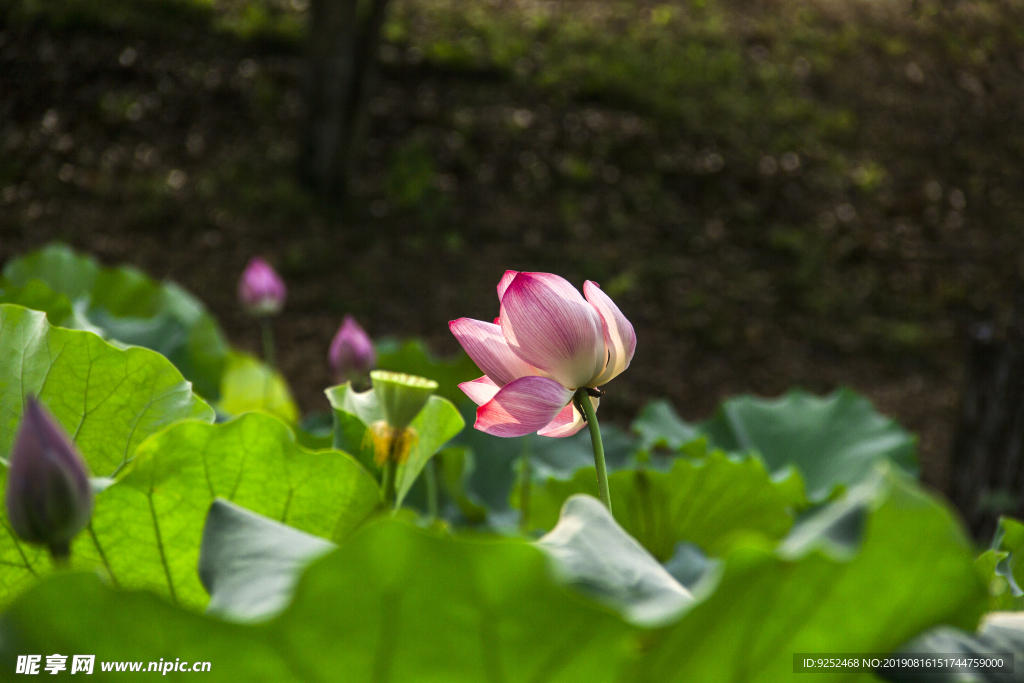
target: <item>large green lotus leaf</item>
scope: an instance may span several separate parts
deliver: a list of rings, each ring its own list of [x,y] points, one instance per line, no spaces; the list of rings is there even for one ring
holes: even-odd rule
[[[93,520],[94,538],[80,538],[73,551],[84,560],[102,563],[120,586],[147,586],[186,604],[200,606],[207,600],[196,571],[204,520],[212,501],[218,496],[313,535],[338,540],[346,537],[381,505],[380,491],[372,477],[348,455],[335,451],[309,452],[296,444],[289,426],[264,413],[249,413],[223,424],[182,423],[154,436],[141,445],[130,473],[98,496]]]
[[[228,357],[221,384],[221,398],[217,408],[230,415],[236,415],[249,411],[262,411],[273,415],[290,424],[295,424],[299,418],[299,412],[284,378],[277,372],[254,357],[243,353],[231,352]]]
[[[1020,597],[1019,586],[1015,586],[1005,574],[1000,571],[1000,564],[1010,557],[1010,553],[993,549],[989,549],[981,554],[976,561],[976,565],[988,582],[989,600],[989,610],[1012,610],[1020,605]]]
[[[131,267],[124,266],[117,268],[101,269],[92,291],[88,314],[89,322],[99,327],[110,338],[156,350],[169,358],[196,386],[196,390],[205,396],[216,398],[228,358],[228,345],[216,322],[196,298],[172,282],[159,283]]]
[[[314,562],[303,575],[290,606],[281,615],[262,625],[239,625],[184,612],[143,592],[119,592],[91,576],[72,574],[52,578],[27,593],[8,610],[0,626],[0,670],[13,672],[16,655],[35,652],[95,653],[97,681],[115,677],[101,672],[102,660],[156,661],[166,656],[213,663],[203,678],[212,681],[409,681],[436,683],[611,681],[617,679],[624,663],[637,650],[633,638],[638,631],[610,611],[568,590],[553,579],[546,554],[522,541],[464,540],[439,537],[402,522],[387,519],[361,530],[334,552]]]
[[[784,479],[776,481],[769,476],[760,460],[752,457],[737,459],[721,451],[713,451],[701,459],[678,458],[668,472],[632,469],[615,472],[608,477],[614,515],[619,524],[662,562],[671,558],[678,543],[689,542],[714,555],[738,532],[756,532],[775,539],[783,538],[792,526],[796,510],[806,505],[800,476],[793,471]],[[550,478],[534,485],[530,493],[529,527],[550,530],[557,523],[562,505],[574,494],[582,493],[597,496],[596,471],[590,467],[580,470],[569,480]]]
[[[295,671],[274,647],[273,636],[267,629],[242,627],[172,606],[166,599],[145,591],[122,591],[114,589],[91,573],[72,573],[52,577],[31,589],[15,603],[9,613],[14,621],[0,627],[10,639],[0,644],[0,658],[3,680],[13,680],[17,655],[29,653],[47,653],[92,654],[96,656],[93,673],[85,680],[102,681],[123,680],[132,674],[103,671],[103,662],[124,661],[141,662],[141,671],[146,671],[150,661],[181,659],[189,663],[210,662],[209,672],[182,674],[170,673],[165,680],[181,680],[186,676],[200,677],[208,681],[272,683],[301,683],[310,679]],[[62,617],[50,624],[43,613],[52,611]]]
[[[51,323],[96,331],[106,338],[155,350],[170,358],[201,395],[216,399],[228,350],[227,343],[216,322],[197,299],[173,283],[160,283],[131,267],[104,268],[90,257],[78,254],[65,245],[52,244],[28,255],[8,262],[2,272],[12,285],[26,288],[32,283],[44,284],[57,296],[65,296],[74,308],[76,316],[57,321],[51,314]],[[48,302],[36,292],[34,304],[28,300],[4,299],[34,308]],[[52,313],[51,307],[38,309]]]
[[[468,397],[458,388],[458,384],[476,379],[484,374],[462,350],[453,359],[441,360],[434,357],[421,341],[413,339],[400,343],[392,339],[385,339],[375,344],[378,358],[377,368],[424,377],[436,381],[439,385],[436,393],[458,405],[469,401]]]
[[[777,550],[752,540],[738,543],[725,557],[719,582],[713,593],[676,623],[661,630],[645,643],[649,649],[632,679],[638,683],[710,681],[738,681],[764,683],[792,680],[794,653],[887,653],[934,625],[945,624],[972,630],[986,604],[985,582],[974,566],[971,546],[954,514],[921,490],[906,474],[883,464],[837,502],[825,507],[795,528]],[[869,675],[835,671],[815,674],[815,680],[834,682],[872,680]]]
[[[671,621],[694,601],[692,594],[675,580],[655,558],[617,524],[602,502],[590,496],[576,494],[565,503],[558,523],[553,530],[539,540],[537,545],[547,551],[556,561],[556,573],[564,580],[619,611],[633,623],[653,626]]]
[[[580,495],[567,502],[557,528],[535,544],[551,556],[557,577],[620,612],[631,622],[641,625],[652,625],[673,620],[694,598],[645,550],[616,524],[601,502],[591,497]],[[269,618],[288,603],[303,567],[332,548],[331,544],[222,500],[217,500],[211,506],[204,529],[199,567],[203,582],[212,596],[209,611],[235,620],[250,621]]]
[[[16,285],[3,278],[0,282],[0,303],[16,304],[30,309],[45,312],[50,324],[64,327],[79,328],[74,324],[74,311],[70,300],[64,295],[57,292],[41,281],[33,279],[22,285]]]
[[[211,505],[204,524],[198,569],[201,581],[210,596],[207,613],[239,621],[263,620],[280,611],[289,603],[302,569],[317,557],[327,554],[336,547],[333,543],[257,514],[219,498]]]
[[[1024,612],[1004,612],[988,614],[977,632],[971,633],[948,627],[935,628],[916,638],[902,647],[899,652],[911,657],[917,656],[971,660],[1002,661],[1013,670],[967,666],[955,671],[917,668],[896,669],[892,668],[878,670],[880,678],[895,683],[1014,683],[1022,680],[1021,663],[1024,659]]]
[[[684,542],[677,545],[672,557],[664,563],[664,567],[678,582],[689,590],[695,589],[701,581],[710,575],[721,563],[721,559],[708,557],[700,548],[693,544]]]
[[[877,413],[868,400],[848,389],[840,389],[825,397],[817,397],[802,391],[792,391],[777,400],[765,400],[747,396],[725,401],[716,416],[700,426],[716,446],[729,450],[756,450],[761,454],[770,470],[775,471],[789,465],[797,466],[805,478],[809,498],[820,501],[834,492],[836,487],[849,486],[859,481],[869,473],[875,463],[887,459],[910,471],[916,471],[916,438],[893,420]]]
[[[1024,523],[1011,517],[1001,516],[998,521],[991,548],[995,550],[1005,552],[1009,554],[1003,567],[997,569],[1017,586],[1024,586]]]
[[[65,296],[72,302],[88,298],[101,267],[93,258],[79,254],[64,244],[51,244],[27,255],[10,260],[4,265],[3,275],[14,284],[23,286],[33,279],[41,280],[56,292]]]
[[[119,349],[92,333],[50,326],[44,313],[9,304],[0,305],[0,455],[6,460],[14,441],[26,394],[36,395],[76,443],[94,476],[111,477],[132,459],[144,438],[180,420],[213,420],[213,410],[193,394],[188,383],[168,360],[151,350],[135,347]],[[43,552],[18,540],[8,526],[2,512],[3,532],[0,536],[0,600],[6,600],[37,575],[50,571],[50,562]],[[0,487],[6,483],[6,466],[0,469]]]
[[[218,395],[220,381],[230,349],[224,335],[215,319],[197,298],[173,282],[163,282],[161,300],[162,312],[178,321],[187,331],[184,344],[167,355],[187,378],[191,379],[200,394],[215,399]]]
[[[89,295],[92,306],[101,308],[110,315],[116,318],[150,318],[157,314],[161,307],[161,285],[136,268],[129,266],[122,266],[118,268],[102,268],[98,271]]]
[[[93,333],[50,326],[43,313],[4,303],[0,308],[0,406],[3,416],[0,425],[0,457],[6,458],[13,443],[25,396],[31,394],[38,396],[79,447],[94,476],[110,476],[130,460],[137,446],[149,435],[177,421],[190,419],[213,421],[213,410],[192,392],[189,384],[169,361],[148,349],[133,347],[122,349],[109,344]]]
[[[1021,587],[1024,583],[1024,524],[1013,518],[1004,516],[999,518],[991,547],[979,556],[976,563],[989,582],[990,610],[1009,611],[1018,611],[1024,609],[1024,591]]]
[[[656,448],[664,448],[674,452],[684,445],[699,438],[701,434],[697,428],[684,422],[676,413],[670,402],[666,400],[658,400],[644,406],[631,425],[632,431],[638,435],[640,439],[639,447],[649,451]]]
[[[406,461],[400,465],[396,474],[396,507],[400,505],[426,464],[443,446],[463,429],[465,423],[458,409],[448,400],[438,396],[431,396],[424,407],[409,425],[416,435]],[[359,452],[361,463],[373,458],[365,438],[366,428],[384,417],[374,390],[355,392],[348,383],[329,388],[325,392],[335,412],[335,447],[347,446]]]
[[[870,472],[875,463],[887,459],[912,472],[916,472],[916,438],[892,420],[877,413],[868,400],[848,389],[840,389],[825,397],[818,397],[797,389],[773,400],[744,396],[725,400],[713,418],[694,427],[680,420],[667,404],[654,404],[646,408],[632,428],[641,435],[643,447],[663,445],[675,448],[683,444],[694,430],[710,438],[713,446],[729,451],[758,451],[772,473],[792,465],[799,469],[806,483],[808,498],[817,502],[835,494],[837,489],[857,483]]]
[[[331,448],[333,443],[333,411],[329,413],[314,413],[304,416],[300,422],[293,427],[297,441],[305,447],[314,450]]]
[[[97,577],[72,574],[50,578],[21,597],[0,619],[0,671],[12,671],[16,654],[64,652],[96,653],[98,671],[103,660],[155,661],[169,655],[212,663],[211,680],[414,681],[454,683],[488,681],[591,681],[595,682],[732,681],[759,683],[792,680],[794,652],[887,652],[939,623],[973,630],[985,602],[984,584],[973,566],[970,546],[954,516],[903,475],[883,470],[794,529],[779,549],[757,536],[739,541],[724,559],[717,579],[698,586],[700,602],[674,623],[655,630],[632,627],[612,613],[566,591],[552,581],[548,564],[538,549],[514,540],[485,541],[444,538],[390,519],[365,527],[332,553],[313,563],[302,577],[291,605],[278,617],[260,626],[237,625],[182,612],[144,593],[124,593],[102,585]],[[815,678],[830,683],[874,679],[830,671]]]

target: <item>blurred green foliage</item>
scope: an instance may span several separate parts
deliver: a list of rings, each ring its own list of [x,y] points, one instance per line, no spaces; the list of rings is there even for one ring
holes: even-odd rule
[[[0,0],[0,7],[15,21],[41,22],[57,28],[91,28],[154,35],[180,35],[182,30],[188,28],[203,30],[210,28],[244,40],[268,42],[279,46],[296,45],[304,38],[305,29],[301,14],[286,5],[259,1],[251,2],[226,2],[215,0]]]
[[[3,0],[0,5],[10,19],[24,21],[42,22],[58,28],[97,28],[117,31],[122,30],[149,33],[165,32],[171,26],[175,31],[186,25],[202,26],[207,25],[214,19],[213,4],[208,0]]]

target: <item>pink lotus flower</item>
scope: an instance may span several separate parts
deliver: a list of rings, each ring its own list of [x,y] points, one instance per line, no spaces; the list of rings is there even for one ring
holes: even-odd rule
[[[249,314],[259,317],[277,314],[283,307],[286,297],[286,287],[283,281],[273,268],[264,260],[259,257],[253,257],[248,263],[239,281],[238,288],[238,296],[241,303]]]
[[[342,324],[332,341],[329,350],[329,362],[338,384],[354,379],[364,378],[374,366],[376,362],[376,356],[372,341],[367,334],[351,315],[346,315]]]
[[[585,298],[565,279],[554,274],[510,271],[505,273],[497,287],[500,304],[500,315],[493,324],[467,318],[450,321],[450,329],[471,358],[486,374],[482,377],[459,386],[478,406],[475,428],[495,436],[514,437],[536,432],[543,436],[564,437],[577,433],[584,425],[583,417],[571,402],[578,388],[595,388],[608,382],[627,368],[634,354],[636,341],[633,327],[610,298],[592,281],[584,283]]]

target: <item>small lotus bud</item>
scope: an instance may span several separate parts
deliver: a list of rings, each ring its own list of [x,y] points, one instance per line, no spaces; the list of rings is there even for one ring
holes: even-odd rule
[[[402,430],[409,425],[424,407],[432,394],[438,387],[437,382],[422,377],[380,370],[376,370],[370,373],[374,390],[386,422],[394,430]]]
[[[48,546],[55,557],[66,557],[71,541],[87,524],[92,513],[93,497],[85,466],[76,448],[53,418],[34,397],[29,395],[9,461],[6,490],[6,508],[9,522],[16,534],[26,541]]]
[[[238,297],[243,306],[250,315],[259,317],[277,314],[283,307],[286,297],[286,287],[283,281],[270,265],[260,257],[254,257],[248,263],[239,281],[238,290]]]
[[[331,343],[329,351],[329,362],[338,383],[362,379],[366,376],[376,363],[376,355],[371,339],[351,315],[347,315]]]

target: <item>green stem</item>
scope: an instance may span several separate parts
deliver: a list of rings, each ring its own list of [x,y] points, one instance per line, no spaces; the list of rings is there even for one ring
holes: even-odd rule
[[[592,440],[600,499],[611,513],[612,509],[603,444],[595,410],[585,387],[576,390],[576,399],[583,409],[589,428]]]
[[[272,369],[275,369],[275,352],[273,332],[271,324],[271,320],[269,316],[264,316],[260,319],[262,330],[263,356],[265,364]]]
[[[396,483],[397,463],[390,460],[384,465],[383,480],[383,490],[386,507],[393,508],[396,500]]]
[[[67,542],[51,544],[48,546],[53,564],[56,568],[63,569],[68,569],[70,566],[70,543]]]
[[[402,433],[393,434],[389,450],[388,458],[384,466],[383,477],[383,490],[385,503],[388,508],[394,509],[397,496],[396,489],[396,482],[398,463],[398,451],[400,444]]]
[[[426,464],[424,471],[427,499],[428,512],[431,523],[436,522],[438,515],[438,494],[436,464],[436,456],[430,459]]]

